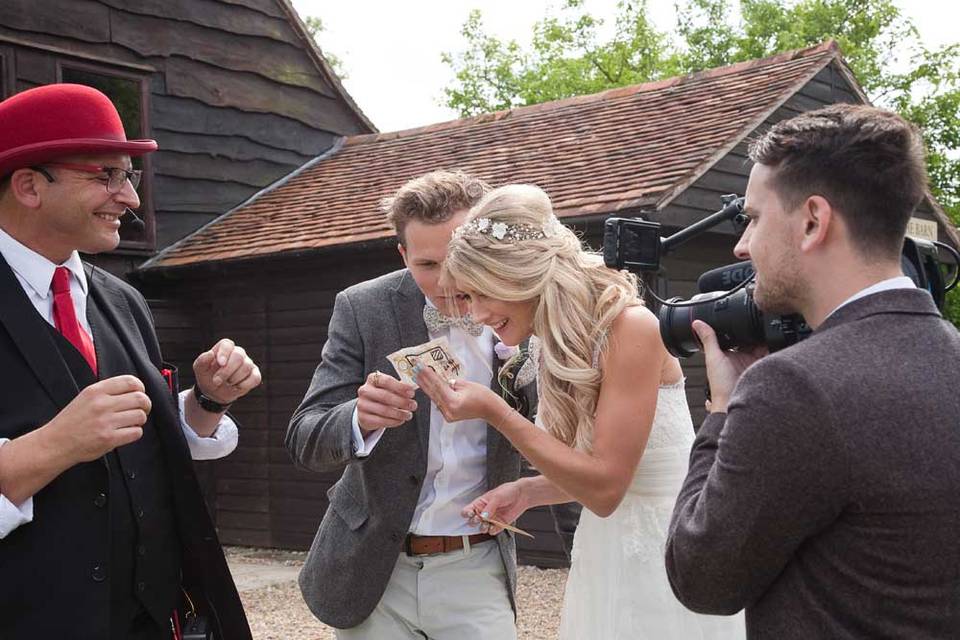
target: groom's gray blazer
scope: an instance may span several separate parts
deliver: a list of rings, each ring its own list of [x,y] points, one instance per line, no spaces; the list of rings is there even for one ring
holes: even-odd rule
[[[358,388],[375,369],[393,375],[387,355],[403,347],[421,344],[429,339],[422,315],[425,299],[406,268],[348,288],[337,295],[322,358],[305,397],[292,418],[286,436],[286,445],[297,466],[322,473],[346,468],[341,478],[328,492],[330,506],[321,523],[298,581],[309,609],[323,622],[338,628],[351,628],[366,619],[382,597],[404,542],[417,503],[426,470],[431,407],[429,399],[418,389],[416,396],[418,407],[411,423],[387,430],[368,458],[358,458],[353,454],[352,423]],[[497,430],[487,427],[487,483],[488,489],[518,478],[520,467],[519,454]],[[496,536],[508,578],[510,599],[513,603],[516,580],[515,539],[506,531]]]

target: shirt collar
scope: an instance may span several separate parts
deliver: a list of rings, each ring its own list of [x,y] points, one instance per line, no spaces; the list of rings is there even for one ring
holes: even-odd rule
[[[899,276],[888,279],[876,283],[856,293],[835,308],[827,317],[831,316],[838,310],[854,301],[867,296],[884,291],[896,289],[909,289],[916,288],[915,284],[908,276]]]
[[[45,299],[50,293],[54,272],[57,266],[63,266],[69,269],[79,283],[84,296],[88,295],[88,284],[82,262],[77,251],[73,251],[68,259],[60,265],[55,264],[43,256],[17,241],[0,227],[0,253],[10,267],[35,293],[40,299]]]

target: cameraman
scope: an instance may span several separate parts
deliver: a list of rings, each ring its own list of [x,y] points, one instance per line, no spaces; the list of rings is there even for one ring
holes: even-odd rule
[[[729,615],[745,607],[749,638],[960,638],[960,334],[941,318],[928,292],[916,288],[900,271],[900,253],[909,217],[926,192],[923,147],[917,131],[897,115],[868,106],[834,105],[778,123],[751,146],[752,168],[744,206],[750,222],[734,253],[752,260],[757,274],[755,301],[768,314],[800,312],[815,331],[808,340],[758,361],[758,354],[720,351],[713,329],[699,321],[693,326],[703,344],[712,399],[692,451],[689,471],[673,514],[666,551],[667,570],[676,596],[692,611]]]

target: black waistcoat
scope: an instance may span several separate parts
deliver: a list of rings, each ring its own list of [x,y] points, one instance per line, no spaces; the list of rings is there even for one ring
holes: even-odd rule
[[[101,639],[122,637],[133,618],[145,609],[159,624],[166,624],[179,594],[180,548],[170,486],[163,451],[152,419],[147,420],[142,438],[93,462],[80,464],[68,470],[34,496],[34,521],[17,529],[0,542],[0,581],[4,595],[12,593],[19,607],[2,606],[5,615],[0,615],[0,638],[60,637]],[[112,325],[100,311],[93,296],[89,296],[88,313],[97,352],[99,374],[102,379],[123,374],[136,374],[135,366]],[[41,319],[79,390],[97,381],[83,357],[59,332]]]

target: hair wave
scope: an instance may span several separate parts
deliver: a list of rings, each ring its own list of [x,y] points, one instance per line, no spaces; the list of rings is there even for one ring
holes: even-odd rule
[[[595,356],[605,348],[608,332],[614,320],[625,308],[640,304],[637,280],[632,274],[607,268],[599,255],[585,249],[577,235],[566,226],[556,225],[560,231],[548,237],[518,241],[499,240],[490,234],[477,232],[455,233],[449,246],[444,268],[448,276],[460,285],[492,298],[507,301],[536,301],[532,330],[541,343],[538,383],[540,401],[539,414],[548,431],[566,444],[588,451],[592,448],[593,427],[602,374],[594,364]],[[487,217],[492,223],[522,224],[541,229],[553,219],[552,205],[546,193],[534,185],[509,185],[490,191],[470,212],[466,221]]]

